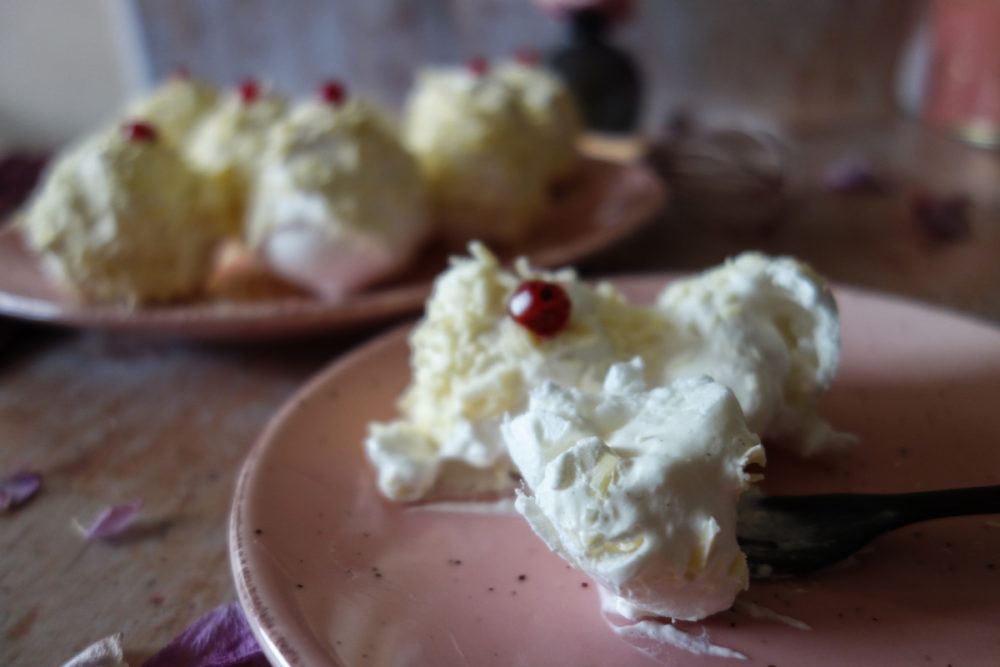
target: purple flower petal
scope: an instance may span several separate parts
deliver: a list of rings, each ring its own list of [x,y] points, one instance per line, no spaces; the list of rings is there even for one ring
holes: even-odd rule
[[[88,528],[83,529],[83,535],[87,540],[108,538],[119,534],[127,528],[144,505],[144,499],[138,499],[128,504],[109,507],[102,510]]]
[[[269,667],[269,663],[254,636],[238,603],[234,602],[213,609],[194,622],[168,645],[147,661],[143,667],[172,667],[178,665],[193,667]]]
[[[37,493],[41,486],[41,474],[28,470],[21,470],[0,480],[0,513],[4,513],[14,509],[26,502]]]
[[[68,661],[61,667],[129,667],[124,658],[123,644],[123,633],[116,633],[98,641],[88,647]]]
[[[820,182],[822,186],[832,191],[840,193],[867,194],[879,194],[885,192],[889,189],[885,178],[876,171],[867,159],[844,159],[830,164],[825,167],[820,176]]]
[[[924,192],[913,195],[910,208],[914,221],[932,238],[939,241],[953,241],[968,237],[971,233],[971,224],[969,220],[969,208],[971,203],[968,197],[960,194],[952,195],[937,195]]]

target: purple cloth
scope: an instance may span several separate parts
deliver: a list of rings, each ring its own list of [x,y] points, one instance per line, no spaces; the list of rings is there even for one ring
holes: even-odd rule
[[[143,667],[269,667],[269,663],[254,636],[239,604],[233,602],[215,608],[198,619],[168,645],[145,663]]]

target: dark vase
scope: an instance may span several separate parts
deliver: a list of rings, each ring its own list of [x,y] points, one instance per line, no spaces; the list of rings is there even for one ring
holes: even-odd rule
[[[597,132],[616,134],[630,133],[635,130],[639,119],[641,96],[641,77],[638,69],[630,56],[607,40],[609,25],[607,18],[597,10],[583,10],[570,14],[567,23],[567,42],[553,51],[549,58],[549,64],[565,81],[576,97],[587,128]]]

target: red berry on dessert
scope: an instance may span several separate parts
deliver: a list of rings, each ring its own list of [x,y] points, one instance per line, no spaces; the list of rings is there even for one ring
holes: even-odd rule
[[[183,65],[178,65],[171,71],[170,76],[171,79],[184,81],[192,79],[192,74],[189,68]]]
[[[565,328],[569,320],[571,309],[571,302],[566,292],[559,284],[535,280],[522,283],[508,301],[508,313],[514,321],[541,337],[550,337],[556,335]]]
[[[329,104],[337,106],[341,105],[346,99],[346,89],[340,82],[332,80],[323,84],[318,91],[318,95],[321,100]]]
[[[238,88],[240,97],[244,104],[251,104],[260,96],[260,87],[256,80],[252,79],[246,79],[240,83]]]
[[[137,142],[141,141],[148,142],[155,142],[158,138],[156,129],[150,124],[139,121],[131,121],[123,124],[122,129],[124,135],[127,140]]]
[[[476,57],[469,60],[466,65],[469,71],[476,77],[481,77],[485,75],[488,69],[487,61],[481,57]]]

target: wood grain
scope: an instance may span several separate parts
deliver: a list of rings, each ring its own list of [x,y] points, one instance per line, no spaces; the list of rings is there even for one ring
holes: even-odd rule
[[[107,337],[96,334],[68,334],[24,328],[0,352],[0,471],[25,466],[41,471],[44,479],[41,494],[14,513],[0,518],[0,665],[59,664],[100,637],[122,631],[134,659],[153,653],[207,609],[234,598],[228,563],[225,524],[236,472],[248,448],[273,411],[314,370],[358,339],[332,336],[307,345],[225,348]],[[74,518],[85,525],[103,506],[127,502],[142,497],[146,504],[136,524],[118,538],[87,544],[73,528]]]

